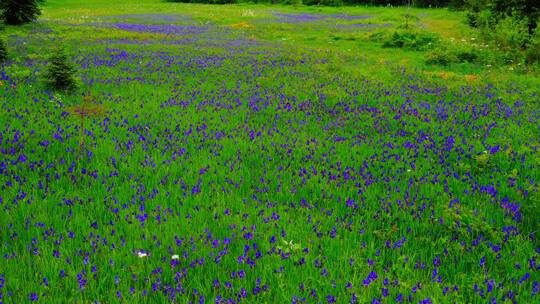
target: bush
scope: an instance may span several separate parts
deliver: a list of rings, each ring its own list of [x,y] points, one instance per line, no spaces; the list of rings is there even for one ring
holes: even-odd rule
[[[519,50],[525,47],[529,39],[528,27],[528,23],[526,20],[515,17],[506,17],[497,23],[492,30],[488,32],[489,37],[496,43],[497,47],[503,50]]]
[[[483,32],[489,32],[492,28],[497,22],[497,18],[493,15],[491,11],[487,10],[483,10],[475,14],[474,21],[474,26],[478,28]]]
[[[77,84],[74,78],[75,69],[68,60],[63,48],[64,47],[59,46],[56,50],[52,56],[50,57],[49,64],[47,67],[46,78],[45,80],[47,88],[55,91],[57,90],[72,91],[77,88]]]
[[[215,4],[230,4],[239,2],[236,0],[164,0],[167,2],[173,2],[192,3],[196,3]]]
[[[540,15],[538,8],[537,0],[466,0],[464,6],[468,11],[467,18],[468,24],[474,27],[483,27],[479,22],[489,14],[490,20],[490,25],[496,24],[501,20],[507,17],[511,17],[526,21],[527,26],[527,32],[531,35],[537,26]]]
[[[510,13],[496,9],[491,6],[485,6],[480,10],[476,7],[468,12],[467,21],[471,26],[478,28],[484,41],[489,41],[489,45],[494,45],[498,53],[496,61],[506,64],[512,64],[526,56],[528,61],[533,60],[539,50],[534,50],[534,44],[530,43],[534,38],[531,34],[530,29],[531,23],[528,17],[515,11]],[[462,59],[471,59],[463,54]]]
[[[7,48],[5,43],[3,39],[0,38],[0,63],[4,63],[7,59],[8,54],[7,52]]]
[[[426,54],[426,63],[429,64],[448,65],[452,63],[458,62],[458,60],[459,60],[455,54],[447,49],[437,48],[433,50]]]
[[[396,31],[389,37],[383,42],[383,47],[403,48],[413,50],[426,50],[432,48],[434,44],[439,40],[434,34],[422,32],[412,31]]]
[[[0,17],[6,24],[15,25],[19,25],[24,23],[28,23],[34,21],[39,16],[41,12],[39,6],[39,4],[43,2],[43,0],[0,0]]]
[[[467,62],[471,63],[476,62],[478,58],[478,54],[473,50],[472,49],[470,50],[461,50],[456,52],[456,57],[459,63],[460,62]]]
[[[540,29],[537,28],[535,32],[531,38],[527,46],[527,50],[525,54],[525,61],[530,64],[536,63],[540,63]]]
[[[344,4],[342,0],[304,0],[300,2],[306,5],[314,5],[333,6],[341,6]],[[279,2],[283,3],[284,2],[280,0]],[[284,0],[287,1],[289,0]]]
[[[534,30],[537,26],[538,19],[540,16],[539,6],[537,0],[491,0],[487,3],[487,7],[495,14],[498,15],[498,19],[502,19],[508,16],[524,21],[528,30],[528,34],[532,34]]]
[[[436,48],[426,54],[426,63],[429,64],[448,65],[454,63],[478,63],[480,57],[477,50],[472,48],[458,48],[453,49],[445,48]]]

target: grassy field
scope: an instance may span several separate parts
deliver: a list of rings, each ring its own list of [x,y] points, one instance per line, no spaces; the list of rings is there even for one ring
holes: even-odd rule
[[[436,46],[486,48],[480,55],[498,56],[463,20],[462,14],[440,9],[349,7],[334,8],[261,5],[206,5],[165,3],[160,1],[48,0],[38,22],[20,27],[6,27],[5,32],[11,59],[0,67],[0,302],[11,303],[169,303],[534,303],[539,302],[540,138],[539,76],[536,69],[517,62],[497,65],[477,63],[426,64],[427,50],[384,47],[384,42],[408,20],[410,27],[436,38]],[[42,86],[48,58],[58,44],[64,44],[77,69],[80,89],[74,94],[51,93]],[[81,102],[83,95],[91,95],[106,112],[83,121],[68,110]]]

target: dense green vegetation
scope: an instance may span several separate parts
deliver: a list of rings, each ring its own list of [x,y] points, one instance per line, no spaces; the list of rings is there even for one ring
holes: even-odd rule
[[[506,57],[524,57],[527,63],[537,63],[540,52],[538,45],[537,23],[540,18],[539,2],[534,0],[452,0],[430,1],[418,0],[414,1],[398,0],[394,1],[364,0],[285,0],[283,1],[270,1],[273,3],[317,5],[337,6],[348,5],[387,5],[425,7],[445,7],[466,12],[467,23],[471,26],[479,29],[483,39],[494,43],[506,53]],[[444,50],[438,50],[436,55],[431,54],[428,62],[445,64],[450,62],[461,61],[455,54],[444,54]],[[245,2],[237,0],[165,0],[171,2],[189,2],[219,4]],[[413,38],[414,33],[396,34]],[[261,0],[262,3],[268,3],[269,1]],[[471,57],[467,56],[469,62]]]
[[[75,70],[69,61],[61,44],[53,53],[50,58],[48,63],[47,70],[45,77],[45,81],[47,89],[54,91],[58,90],[71,91],[75,90],[77,86],[76,80],[74,78]]]
[[[2,63],[6,61],[8,56],[7,49],[7,48],[3,39],[0,36],[0,63]]]
[[[12,25],[18,25],[30,22],[35,21],[40,14],[40,9],[39,5],[44,1],[42,0],[0,0],[0,19],[6,23]]]
[[[273,0],[258,0],[254,1],[234,0],[164,0],[170,2],[202,3],[216,4],[235,3],[247,3],[252,2],[259,3],[270,3],[275,4],[279,3],[284,4],[294,4],[317,5],[327,5],[331,6],[350,5],[368,5],[391,6],[404,6],[408,5],[418,7],[452,7],[459,8],[464,7],[467,3],[462,0]]]
[[[538,33],[524,41],[512,34],[505,18],[500,20],[503,37],[488,36],[485,30],[468,26],[466,12],[438,8],[392,7],[335,7],[252,4],[216,5],[170,3],[159,0],[48,0],[37,22],[6,27],[2,35],[8,55],[0,70],[0,303],[172,303],[537,303],[540,298],[540,232],[540,115],[538,53]]]

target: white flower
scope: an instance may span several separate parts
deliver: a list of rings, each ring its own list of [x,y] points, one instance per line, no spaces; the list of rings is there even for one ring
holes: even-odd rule
[[[179,259],[179,255],[174,255],[170,258],[173,260],[178,260]]]
[[[148,254],[142,251],[138,251],[140,252],[137,252],[138,257],[140,258],[144,258],[148,256]]]

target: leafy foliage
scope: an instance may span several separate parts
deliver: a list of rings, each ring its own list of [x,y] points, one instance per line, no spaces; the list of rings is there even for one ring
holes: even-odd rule
[[[383,44],[384,47],[401,48],[412,50],[426,50],[430,48],[438,39],[436,35],[429,33],[419,31],[409,30],[395,31],[391,36],[386,39]]]
[[[385,6],[389,5],[396,6],[400,6],[409,5],[417,7],[435,7],[456,6],[460,6],[463,0],[385,0],[301,0],[297,1],[291,0],[255,0],[252,2],[259,3],[301,4],[310,5],[339,6],[344,5],[378,5]],[[215,4],[223,4],[245,2],[247,2],[242,0],[164,0],[167,2],[202,3]]]
[[[445,48],[437,48],[433,50],[426,54],[426,63],[431,64],[446,65],[457,62],[458,60],[457,56],[452,52]]]
[[[197,3],[216,4],[230,4],[239,2],[236,0],[166,0],[166,2],[174,2],[193,3]]]
[[[468,10],[467,19],[470,26],[482,28],[488,28],[497,24],[501,21],[510,17],[525,22],[527,26],[529,34],[532,34],[537,26],[538,20],[540,17],[539,6],[538,1],[532,0],[467,0],[463,7]]]
[[[469,62],[471,63],[476,61],[479,57],[477,53],[473,50],[472,49],[470,50],[464,50],[458,51],[456,52],[456,56],[460,62]]]
[[[472,27],[478,28],[484,40],[489,41],[495,45],[497,49],[503,53],[506,58],[504,62],[514,62],[516,58],[521,58],[526,57],[526,61],[532,62],[536,61],[534,59],[540,51],[533,41],[535,39],[534,34],[540,17],[538,1],[530,0],[466,0],[463,6],[467,11],[467,23]]]
[[[486,34],[498,47],[504,50],[518,50],[523,47],[525,47],[529,39],[528,29],[528,25],[526,20],[518,17],[505,17],[498,22],[494,27],[493,31],[487,31]]]
[[[526,62],[530,64],[535,63],[540,63],[540,30],[537,28],[529,43],[527,47],[526,56]]]
[[[335,6],[341,6],[345,3],[341,0],[303,0],[302,3],[306,5],[316,5]]]
[[[18,25],[31,22],[35,20],[41,13],[39,6],[44,0],[0,0],[0,18],[7,24],[14,25]]]
[[[476,63],[479,59],[481,57],[478,52],[474,49],[465,49],[441,47],[437,47],[432,50],[426,54],[426,63],[430,64],[447,65],[454,63]]]

